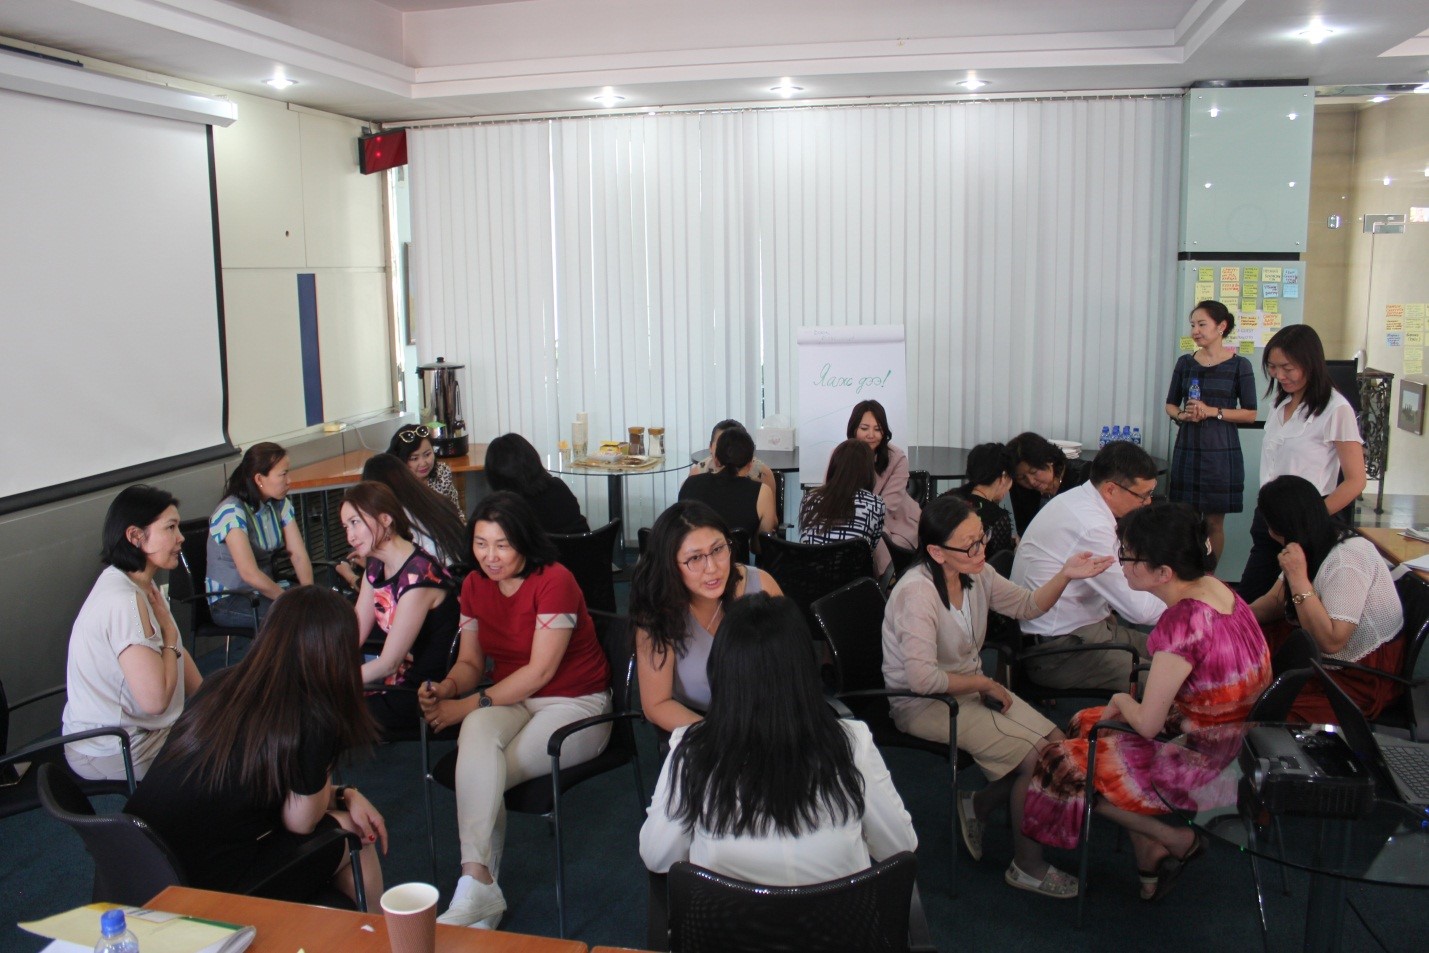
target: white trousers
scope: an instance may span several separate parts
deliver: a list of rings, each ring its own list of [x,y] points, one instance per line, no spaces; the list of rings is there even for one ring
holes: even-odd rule
[[[581,719],[609,712],[612,708],[610,691],[578,697],[535,697],[519,703],[473,710],[462,722],[455,773],[458,824],[462,862],[486,865],[495,877],[499,866],[505,827],[504,792],[522,782],[551,773],[547,745],[551,735],[561,727]],[[564,767],[588,761],[604,751],[612,725],[605,724],[576,733],[564,745],[560,764]]]

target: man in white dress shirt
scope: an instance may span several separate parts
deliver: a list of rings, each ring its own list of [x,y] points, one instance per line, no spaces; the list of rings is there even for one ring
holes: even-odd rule
[[[1117,519],[1150,502],[1156,485],[1156,467],[1150,455],[1129,442],[1112,442],[1101,450],[1091,464],[1089,481],[1050,500],[1035,516],[1017,549],[1011,578],[1017,585],[1034,590],[1048,581],[1075,552],[1090,551],[1095,555],[1118,555]],[[1130,589],[1119,561],[1097,577],[1073,581],[1047,614],[1021,623],[1022,632],[1036,636],[1043,648],[1110,643],[1134,646],[1144,660],[1148,635],[1128,625],[1151,625],[1158,620],[1166,605],[1149,593]],[[1115,650],[1057,654],[1027,662],[1029,674],[1040,683],[1055,688],[1096,688],[1125,691],[1130,679],[1131,657],[1129,652]]]

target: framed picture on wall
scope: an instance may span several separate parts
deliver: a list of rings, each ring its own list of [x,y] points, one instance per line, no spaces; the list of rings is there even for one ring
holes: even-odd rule
[[[1398,428],[1417,435],[1422,435],[1424,426],[1426,384],[1425,378],[1407,377],[1402,380],[1397,424]]]

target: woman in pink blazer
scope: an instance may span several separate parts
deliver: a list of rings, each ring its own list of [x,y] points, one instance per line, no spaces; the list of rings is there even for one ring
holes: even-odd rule
[[[921,511],[919,504],[908,495],[909,464],[906,452],[890,443],[892,435],[883,406],[877,400],[868,400],[855,404],[847,428],[847,437],[865,442],[873,449],[875,457],[875,479],[872,491],[884,500],[886,510],[884,531],[898,545],[913,549],[917,548],[918,528]]]

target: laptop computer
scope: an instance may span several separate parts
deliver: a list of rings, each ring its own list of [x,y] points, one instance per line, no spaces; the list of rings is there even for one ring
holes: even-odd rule
[[[1373,732],[1365,716],[1352,701],[1325,673],[1319,662],[1314,662],[1324,676],[1325,690],[1344,738],[1364,763],[1377,766],[1383,775],[1392,782],[1402,800],[1408,805],[1421,809],[1429,809],[1429,745]]]

